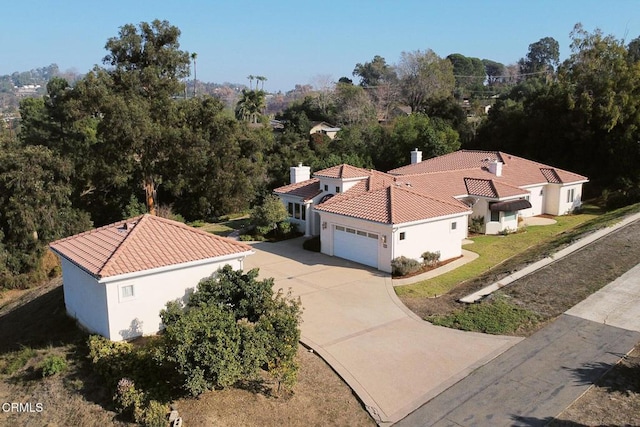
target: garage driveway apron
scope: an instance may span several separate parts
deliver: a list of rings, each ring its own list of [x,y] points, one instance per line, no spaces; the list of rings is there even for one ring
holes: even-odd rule
[[[303,310],[301,329],[301,341],[320,355],[348,384],[362,401],[369,412],[379,424],[396,422],[456,382],[519,342],[520,338],[487,335],[460,331],[434,326],[420,319],[401,303],[394,292],[389,275],[345,260],[303,250],[301,238],[278,243],[259,243],[252,245],[257,253],[245,259],[245,269],[260,268],[260,278],[274,277],[276,289],[291,290],[293,295],[301,298]]]

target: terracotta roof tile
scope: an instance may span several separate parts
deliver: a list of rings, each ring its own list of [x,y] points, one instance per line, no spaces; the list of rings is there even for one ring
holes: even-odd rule
[[[440,200],[406,189],[394,184],[371,191],[355,192],[351,194],[345,193],[339,197],[334,197],[328,202],[316,206],[317,210],[388,224],[398,224],[449,215],[458,213],[463,214],[471,211],[465,205],[454,200],[450,202]]]
[[[303,181],[298,183],[286,185],[275,189],[274,192],[278,194],[282,194],[291,195],[295,196],[300,197],[305,201],[310,200],[322,192],[320,188],[319,179],[315,178],[311,178],[313,179]]]
[[[540,168],[540,170],[543,175],[549,183],[561,183],[561,181],[558,175],[553,168]]]
[[[460,194],[460,187],[462,183],[458,182],[459,176],[474,178],[490,179],[497,183],[501,183],[515,187],[519,187],[538,184],[584,182],[589,180],[584,176],[506,153],[494,151],[477,151],[461,150],[455,152],[389,171],[390,174],[405,177],[405,179],[420,180],[417,176],[445,174],[448,178],[442,180],[443,190],[449,188],[449,194]],[[489,163],[496,160],[503,162],[501,177],[491,174],[488,169]],[[446,185],[447,180],[450,184]]]
[[[495,187],[492,185],[492,181],[488,179],[464,178],[465,186],[467,190],[467,194],[476,196],[480,196],[494,198],[498,197]]]
[[[367,177],[371,175],[370,171],[365,169],[356,167],[346,164],[341,164],[315,172],[313,175],[317,177],[338,178],[344,179],[355,178],[363,178]]]
[[[499,152],[490,151],[477,151],[462,150],[425,160],[419,163],[409,165],[394,169],[388,172],[391,174],[398,175],[438,172],[478,168],[488,165],[492,161],[501,160]]]
[[[176,221],[149,215],[143,215],[92,230],[51,243],[50,247],[56,252],[94,276],[99,278],[108,277],[194,261],[201,260],[252,251],[249,245],[202,231]]]

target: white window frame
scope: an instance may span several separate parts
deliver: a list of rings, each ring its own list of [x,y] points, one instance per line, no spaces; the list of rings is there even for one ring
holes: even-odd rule
[[[573,203],[575,200],[575,188],[571,188],[567,190],[567,203]]]
[[[120,301],[121,302],[133,300],[136,298],[136,294],[135,285],[133,284],[126,284],[118,287],[119,302]],[[130,289],[130,294],[129,292]]]

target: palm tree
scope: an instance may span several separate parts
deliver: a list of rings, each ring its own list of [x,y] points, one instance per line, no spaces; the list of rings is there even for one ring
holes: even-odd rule
[[[194,74],[194,81],[193,96],[196,97],[197,76],[197,71],[196,64],[197,52],[196,54],[195,52],[191,54],[191,59],[193,60]]]
[[[249,90],[243,89],[242,94],[236,106],[236,118],[239,120],[248,121],[251,123],[258,123],[258,117],[265,107],[265,96],[263,91],[257,90]]]
[[[257,81],[261,82],[261,90],[265,89],[264,88],[264,83],[267,79],[266,77],[262,76],[257,76],[256,79]]]
[[[250,83],[250,90],[254,89],[252,87],[252,83],[255,77],[253,75],[249,75],[247,78],[249,79]]]

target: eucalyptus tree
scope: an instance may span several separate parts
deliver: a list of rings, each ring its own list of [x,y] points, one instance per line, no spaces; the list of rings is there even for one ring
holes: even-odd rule
[[[455,84],[452,64],[449,60],[441,58],[430,49],[424,51],[402,52],[399,62],[396,67],[402,99],[414,111],[421,111],[424,107],[426,102],[431,99],[446,98],[452,94]]]

